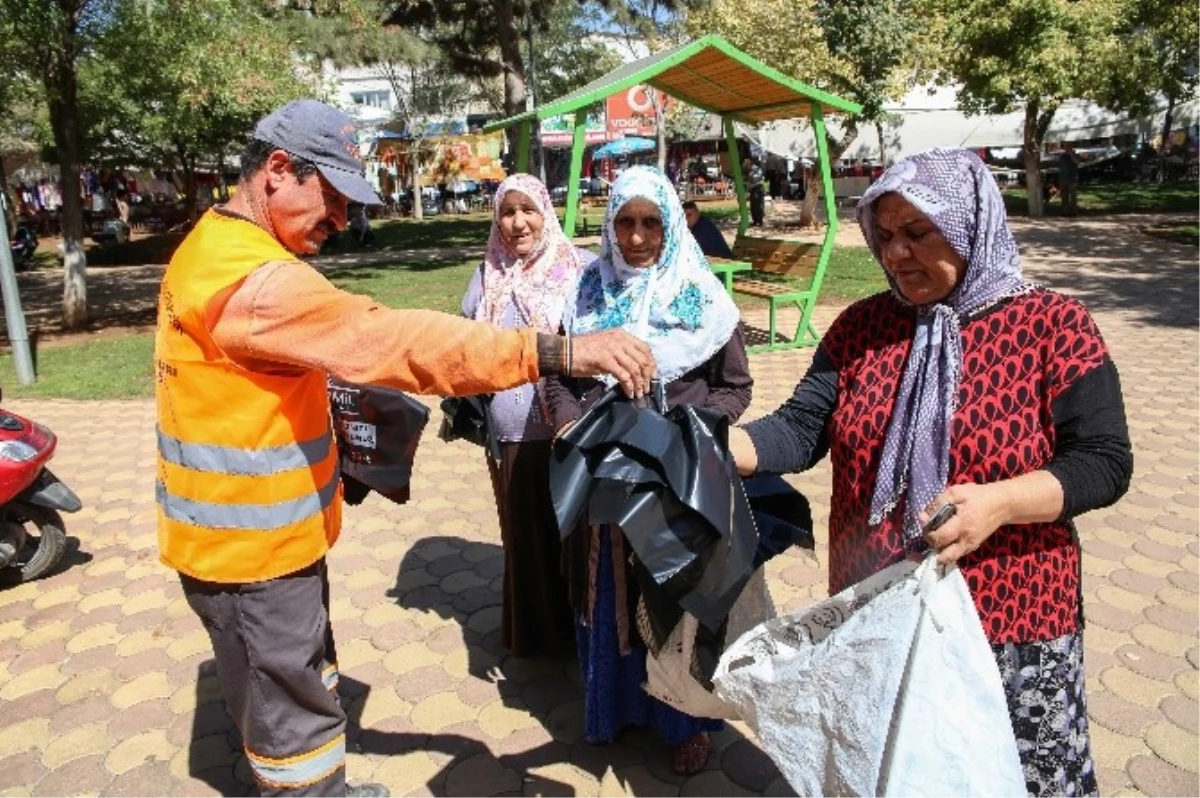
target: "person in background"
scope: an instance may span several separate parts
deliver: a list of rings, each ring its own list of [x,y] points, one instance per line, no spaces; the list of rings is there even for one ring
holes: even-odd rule
[[[561,552],[558,527],[549,490],[549,471],[553,433],[545,403],[542,383],[519,386],[496,394],[488,405],[489,423],[500,443],[500,462],[486,456],[496,502],[504,553],[504,566],[501,642],[515,657],[562,656],[574,647],[574,631],[566,587],[561,574]],[[493,223],[484,260],[472,277],[461,305],[464,316],[508,328],[529,328],[553,334],[560,330],[564,311],[573,296],[583,265],[595,256],[576,248],[563,233],[544,183],[529,174],[516,173],[503,181],[495,193]]]
[[[366,205],[356,204],[350,211],[349,229],[355,240],[362,247],[370,246],[374,241],[374,235],[369,218],[366,211]]]
[[[687,225],[701,250],[706,256],[730,259],[734,257],[733,253],[721,232],[714,222],[701,214],[696,202],[692,201],[683,202],[683,209]]]
[[[185,598],[210,635],[225,703],[240,732],[249,768],[263,795],[387,795],[379,784],[348,789],[345,781],[346,715],[339,698],[337,657],[330,619],[326,554],[341,532],[342,491],[327,388],[328,375],[356,384],[379,384],[412,392],[460,395],[502,390],[556,373],[613,373],[634,395],[647,391],[654,370],[649,348],[619,330],[566,340],[530,329],[507,330],[433,311],[392,309],[335,287],[301,258],[317,253],[325,238],[345,225],[348,201],[375,204],[379,199],[364,177],[351,117],[321,102],[305,99],[289,103],[258,122],[242,154],[239,190],[227,204],[208,210],[178,247],[165,273],[160,291],[155,346],[158,538],[162,563],[179,572]]]
[[[742,167],[745,186],[749,196],[750,212],[752,220],[750,226],[762,227],[764,223],[765,204],[764,173],[756,158],[747,157],[743,162]]]
[[[1061,196],[1062,207],[1064,215],[1073,216],[1078,213],[1078,194],[1079,158],[1070,142],[1064,144],[1058,159],[1058,185]]]
[[[1090,748],[1084,685],[1080,545],[1072,518],[1115,501],[1128,489],[1133,460],[1117,370],[1092,318],[1077,301],[1025,281],[998,187],[984,163],[969,150],[943,149],[921,153],[897,162],[863,195],[856,213],[865,238],[891,288],[848,307],[830,326],[792,398],[770,415],[730,432],[730,448],[741,473],[787,473],[809,469],[828,452],[834,469],[829,521],[829,594],[839,592],[907,556],[936,550],[939,563],[956,563],[965,577],[1001,676],[1030,795],[1095,795],[1098,788]],[[954,513],[934,530],[929,522],[937,513]]]
[[[584,272],[569,325],[575,336],[607,329],[623,329],[648,342],[657,361],[669,406],[692,405],[713,408],[734,422],[750,404],[752,384],[739,313],[687,230],[677,192],[658,169],[638,165],[627,170],[612,188],[602,231],[600,256]],[[591,743],[611,742],[625,725],[650,725],[672,749],[672,766],[677,774],[690,775],[703,769],[712,751],[707,732],[721,728],[720,721],[685,715],[644,692],[647,650],[630,618],[639,596],[628,542],[619,527],[583,525],[566,536],[564,561],[576,617],[578,648],[585,698],[585,737]],[[560,434],[607,390],[605,381],[553,377],[547,381],[547,399],[553,423]]]

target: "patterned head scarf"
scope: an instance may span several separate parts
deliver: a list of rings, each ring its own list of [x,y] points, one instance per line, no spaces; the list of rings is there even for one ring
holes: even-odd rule
[[[502,324],[509,307],[514,306],[522,324],[550,334],[558,332],[566,305],[583,266],[579,252],[566,237],[555,214],[545,185],[534,176],[517,172],[501,182],[495,195],[492,227],[484,260],[482,296],[475,313],[475,319]],[[518,257],[500,231],[500,209],[505,196],[511,190],[529,196],[543,216],[543,227],[541,236],[530,253],[523,258]]]
[[[662,380],[668,383],[708,360],[729,341],[740,319],[739,312],[718,278],[712,272],[694,237],[690,234],[676,190],[658,169],[637,165],[624,171],[612,188],[602,231],[600,256],[587,267],[581,280],[571,331],[576,334],[621,327],[650,345]],[[651,201],[659,210],[663,225],[663,247],[655,265],[638,269],[627,264],[618,245],[614,221],[621,208],[636,197]]]
[[[870,187],[857,205],[857,217],[867,243],[878,261],[883,264],[881,243],[876,239],[875,204],[886,193],[896,193],[926,216],[966,264],[962,279],[945,300],[918,307],[907,301],[890,275],[886,278],[899,302],[916,308],[917,325],[882,451],[871,507],[870,523],[879,524],[904,496],[905,500],[904,534],[907,544],[918,548],[923,536],[918,515],[948,483],[951,428],[962,369],[960,319],[999,300],[1026,292],[1032,287],[1023,280],[1017,245],[1008,227],[1002,197],[992,175],[976,154],[964,149],[932,149],[897,162]]]

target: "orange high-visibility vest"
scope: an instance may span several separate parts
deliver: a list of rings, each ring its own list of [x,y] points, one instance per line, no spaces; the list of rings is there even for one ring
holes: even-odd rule
[[[158,424],[158,536],[163,563],[198,579],[222,583],[262,581],[295,572],[322,558],[339,534],[341,518],[341,490],[336,446],[332,435],[325,373],[316,370],[282,369],[277,373],[250,371],[233,362],[214,342],[204,316],[210,300],[267,262],[294,261],[295,257],[265,231],[248,221],[212,210],[204,215],[173,256],[164,277],[159,299],[155,352],[155,370]]]

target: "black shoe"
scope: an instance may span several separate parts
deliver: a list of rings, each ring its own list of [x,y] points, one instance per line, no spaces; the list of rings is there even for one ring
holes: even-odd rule
[[[362,783],[353,785],[347,784],[345,793],[348,798],[390,798],[390,791],[384,785],[376,783]]]

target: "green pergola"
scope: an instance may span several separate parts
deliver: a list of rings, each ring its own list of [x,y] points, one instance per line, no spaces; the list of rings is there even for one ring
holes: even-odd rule
[[[710,35],[625,65],[563,97],[522,114],[490,123],[484,127],[485,133],[519,126],[519,143],[516,155],[516,170],[527,171],[533,121],[574,113],[574,129],[564,226],[567,236],[574,236],[579,200],[579,187],[585,143],[587,109],[611,95],[639,84],[649,85],[677,99],[722,117],[740,209],[739,236],[748,228],[749,210],[734,128],[735,121],[753,125],[769,121],[806,117],[812,121],[823,184],[828,224],[820,255],[819,270],[823,271],[836,235],[837,219],[824,126],[825,115],[832,113],[860,114],[859,105],[794,80],[745,54],[718,36]]]

